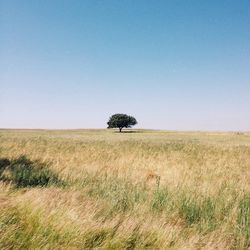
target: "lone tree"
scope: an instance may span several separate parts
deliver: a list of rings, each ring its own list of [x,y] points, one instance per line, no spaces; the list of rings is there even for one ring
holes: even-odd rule
[[[132,126],[137,124],[137,122],[135,118],[131,116],[129,116],[125,114],[115,114],[110,117],[108,123],[107,121],[108,127],[109,128],[119,128],[119,131],[120,133],[123,128],[130,128]]]

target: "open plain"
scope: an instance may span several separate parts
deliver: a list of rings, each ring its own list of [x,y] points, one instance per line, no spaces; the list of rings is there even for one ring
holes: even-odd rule
[[[250,132],[186,132],[143,130],[125,130],[123,134],[113,130],[18,130],[0,129],[0,249],[248,249],[250,245]]]

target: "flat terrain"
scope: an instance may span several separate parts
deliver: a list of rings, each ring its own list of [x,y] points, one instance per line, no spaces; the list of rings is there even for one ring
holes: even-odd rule
[[[179,132],[144,130],[125,131],[125,133],[118,133],[114,130],[11,130],[1,129],[0,137],[0,249],[220,249],[250,249],[250,133],[237,133]]]

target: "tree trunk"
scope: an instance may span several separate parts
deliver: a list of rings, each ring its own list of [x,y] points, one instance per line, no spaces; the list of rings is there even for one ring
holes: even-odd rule
[[[119,128],[119,132],[121,132],[122,128]]]

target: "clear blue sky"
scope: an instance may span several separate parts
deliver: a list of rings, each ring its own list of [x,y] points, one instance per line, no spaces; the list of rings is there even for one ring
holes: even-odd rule
[[[182,130],[250,130],[250,0],[244,0],[170,0],[126,0],[120,1],[52,0],[0,0],[0,127],[11,128],[105,128],[109,116],[114,113],[126,113],[135,116],[139,123],[137,127]]]

